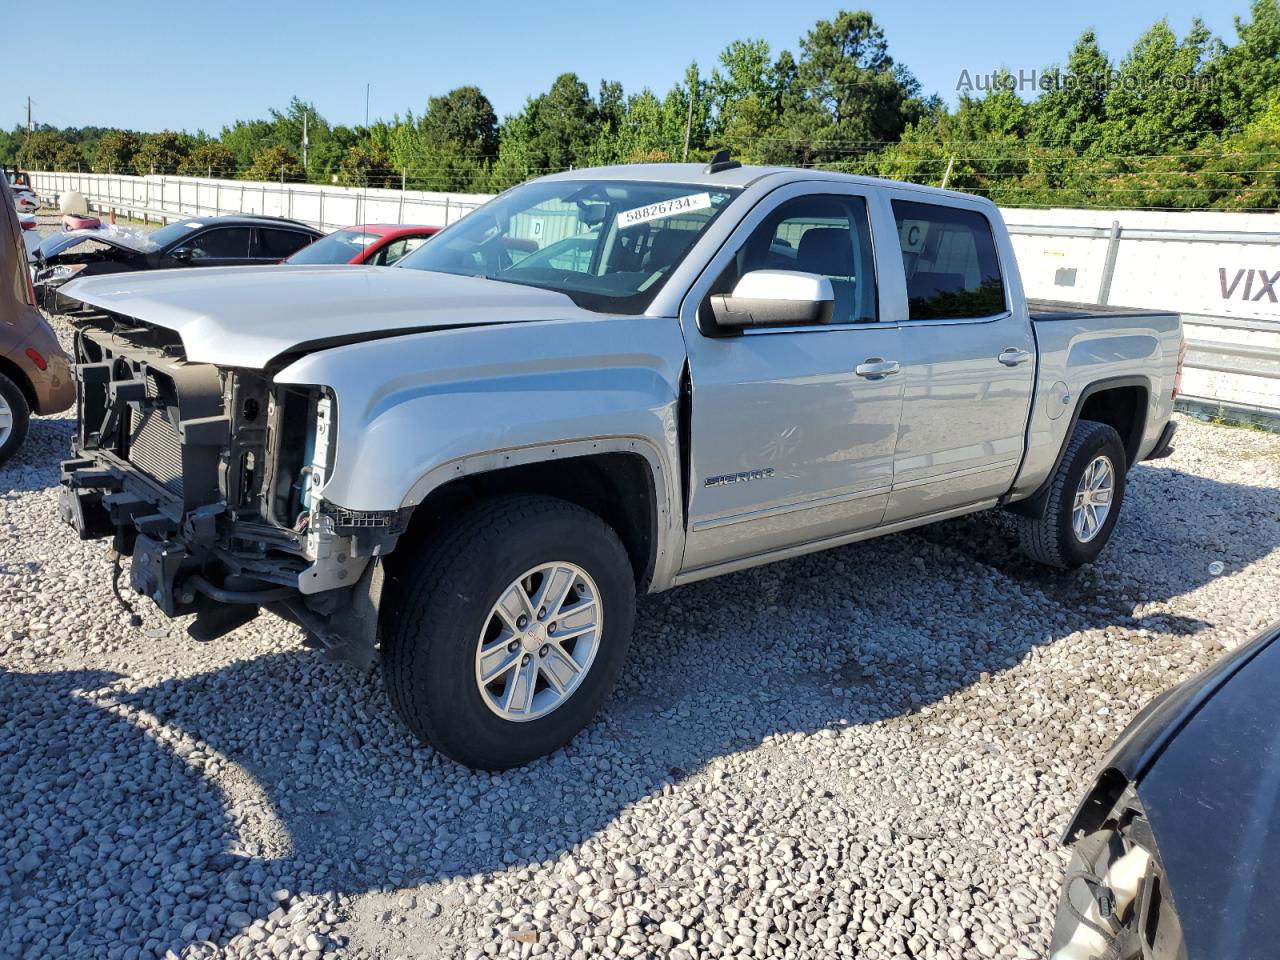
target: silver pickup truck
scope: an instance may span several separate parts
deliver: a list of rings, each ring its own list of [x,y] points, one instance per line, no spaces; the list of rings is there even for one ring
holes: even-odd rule
[[[216,638],[268,609],[301,625],[309,642],[360,664],[380,652],[389,699],[413,733],[473,767],[503,769],[559,748],[591,720],[624,665],[637,595],[996,506],[1016,513],[1029,556],[1064,569],[1091,561],[1116,525],[1131,465],[1169,452],[1183,338],[1177,314],[1026,302],[1002,218],[986,199],[916,186],[809,170],[750,168],[722,159],[707,165],[630,166],[560,173],[513,188],[441,233],[395,268],[272,266],[123,274],[76,280],[63,291],[80,302],[76,343],[80,429],[74,457],[63,464],[62,511],[83,537],[113,537],[116,554],[131,556],[130,584],[171,616],[194,615],[188,631],[199,640]]]

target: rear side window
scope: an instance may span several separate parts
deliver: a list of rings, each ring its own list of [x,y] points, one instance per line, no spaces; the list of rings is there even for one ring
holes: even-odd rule
[[[289,256],[308,245],[312,242],[312,236],[296,231],[259,228],[258,232],[259,240],[259,246],[258,257],[273,259],[283,259]]]
[[[935,204],[896,200],[892,204],[899,236],[907,287],[910,320],[982,318],[999,314],[1006,309],[1005,293],[993,236],[988,218],[975,211]]]

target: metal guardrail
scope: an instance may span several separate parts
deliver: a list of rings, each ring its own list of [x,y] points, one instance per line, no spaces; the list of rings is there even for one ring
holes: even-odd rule
[[[1275,380],[1280,380],[1280,347],[1205,340],[1188,335],[1185,365],[1190,369]],[[1184,327],[1204,327],[1272,333],[1280,337],[1280,324],[1226,317],[1188,314],[1182,316]],[[1280,418],[1280,408],[1273,411]]]

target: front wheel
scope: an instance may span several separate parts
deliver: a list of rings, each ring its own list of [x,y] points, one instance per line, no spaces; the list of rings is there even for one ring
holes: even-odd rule
[[[621,671],[634,621],[635,586],[631,563],[617,535],[602,519],[584,508],[549,497],[519,495],[492,500],[464,514],[422,548],[403,573],[403,585],[384,622],[383,660],[386,685],[393,708],[414,734],[452,758],[473,768],[500,770],[527,762],[562,747],[591,721]]]
[[[1118,519],[1125,491],[1127,455],[1119,434],[1109,425],[1094,421],[1081,420],[1077,425],[1052,480],[1042,516],[1019,518],[1021,548],[1030,558],[1044,564],[1064,569],[1073,569],[1094,560],[1106,545]]]

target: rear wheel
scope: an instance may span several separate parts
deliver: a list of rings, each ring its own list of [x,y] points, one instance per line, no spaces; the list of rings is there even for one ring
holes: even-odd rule
[[[615,532],[596,515],[576,505],[548,497],[523,495],[498,498],[470,511],[425,545],[403,573],[403,584],[384,624],[383,659],[388,695],[398,715],[417,736],[459,762],[481,769],[502,769],[528,762],[563,746],[591,721],[621,670],[634,620],[635,586],[630,560]]]
[[[1077,425],[1052,481],[1041,517],[1019,517],[1021,547],[1028,556],[1040,563],[1070,570],[1093,561],[1106,545],[1118,519],[1124,495],[1127,458],[1120,436],[1111,426],[1099,422],[1082,420]]]
[[[4,375],[0,373],[0,464],[6,462],[20,447],[27,433],[30,416],[30,410],[25,397],[18,385]]]

